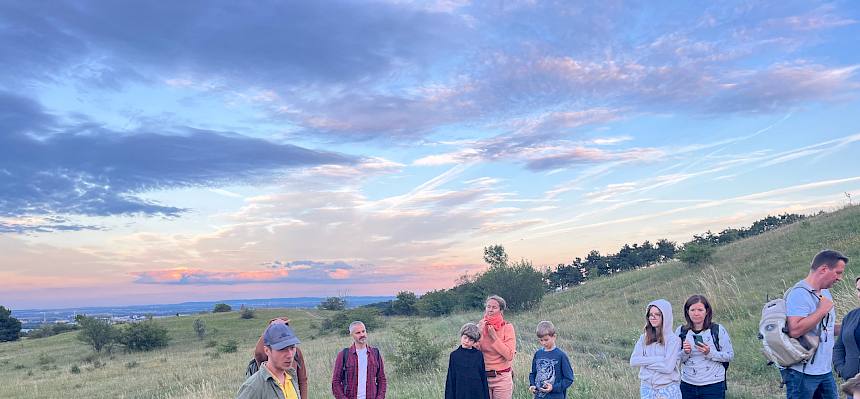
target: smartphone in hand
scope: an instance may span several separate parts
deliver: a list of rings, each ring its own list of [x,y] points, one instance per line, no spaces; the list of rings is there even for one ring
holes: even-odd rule
[[[702,345],[704,344],[702,336],[698,334],[694,334],[693,336],[695,345]]]

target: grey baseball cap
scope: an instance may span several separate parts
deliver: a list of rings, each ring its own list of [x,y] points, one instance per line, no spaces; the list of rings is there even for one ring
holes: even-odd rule
[[[275,350],[281,350],[289,346],[299,344],[300,340],[296,336],[292,329],[286,323],[272,323],[267,328],[264,334],[264,344]]]

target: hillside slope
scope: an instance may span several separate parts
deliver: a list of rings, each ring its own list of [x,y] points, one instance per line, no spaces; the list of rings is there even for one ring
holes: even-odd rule
[[[759,314],[766,295],[780,295],[785,288],[805,276],[810,259],[820,248],[836,248],[852,258],[843,281],[834,288],[839,318],[858,305],[851,285],[860,268],[860,207],[853,207],[800,222],[762,235],[719,248],[710,263],[696,269],[675,262],[595,280],[567,291],[548,295],[539,308],[527,313],[507,315],[518,331],[518,354],[515,361],[515,398],[524,399],[532,397],[526,392],[528,368],[537,343],[533,332],[538,320],[552,320],[560,331],[559,346],[570,354],[577,377],[569,397],[582,398],[638,398],[637,374],[626,362],[644,323],[644,307],[651,299],[666,298],[674,305],[674,320],[682,320],[681,307],[689,294],[702,293],[713,302],[716,321],[725,326],[731,337],[737,354],[729,372],[729,398],[783,398],[776,369],[765,365],[756,335]],[[170,329],[172,341],[168,349],[141,354],[116,353],[95,363],[86,361],[91,351],[73,338],[76,333],[0,345],[0,397],[31,398],[62,396],[89,398],[232,398],[239,386],[254,342],[264,327],[265,320],[277,314],[288,314],[303,341],[311,384],[311,398],[329,398],[332,363],[337,351],[351,342],[345,334],[313,339],[320,312],[295,310],[260,311],[257,319],[241,320],[236,312],[158,320]],[[479,318],[479,311],[439,319],[389,318],[387,328],[369,332],[371,344],[381,346],[383,355],[393,353],[397,343],[393,328],[407,323],[419,324],[429,334],[453,348],[458,340],[456,334],[462,323]],[[447,353],[436,372],[404,377],[389,360],[389,398],[442,398]],[[195,338],[191,323],[198,317],[205,320],[213,338],[221,342],[236,338],[240,348],[238,353],[213,355],[216,351]],[[70,371],[77,364],[80,373]]]

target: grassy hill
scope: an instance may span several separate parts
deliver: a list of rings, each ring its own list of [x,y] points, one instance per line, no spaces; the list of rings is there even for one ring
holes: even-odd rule
[[[515,361],[515,399],[531,398],[526,389],[531,357],[537,345],[533,330],[539,320],[553,320],[560,332],[558,345],[570,354],[577,378],[568,397],[581,398],[638,398],[637,372],[626,363],[644,322],[644,307],[651,299],[666,298],[673,304],[675,321],[682,320],[682,302],[691,294],[704,293],[715,307],[715,320],[728,330],[735,348],[735,359],[729,371],[729,398],[782,398],[777,369],[767,366],[759,352],[757,325],[765,295],[780,295],[786,287],[805,276],[811,257],[822,248],[838,249],[851,258],[844,280],[833,288],[839,318],[859,305],[851,286],[860,269],[860,206],[806,220],[762,235],[721,247],[707,265],[693,268],[675,262],[594,280],[583,286],[547,296],[539,308],[527,313],[507,315],[518,331],[518,354]],[[311,398],[329,398],[333,358],[351,340],[345,334],[313,338],[322,313],[312,310],[261,310],[256,319],[243,320],[234,312],[158,320],[169,329],[172,340],[168,348],[147,353],[103,355],[97,358],[70,333],[42,339],[0,344],[0,397],[29,398],[56,397],[103,398],[232,398],[242,381],[253,345],[269,318],[286,313],[301,338],[309,369]],[[369,332],[372,344],[381,347],[383,355],[394,352],[397,338],[391,327],[417,322],[437,340],[456,346],[458,328],[465,322],[479,319],[479,311],[439,319],[389,318],[387,328]],[[390,398],[439,398],[443,396],[446,358],[441,360],[437,372],[406,377],[387,361]],[[219,353],[205,344],[210,338],[222,343],[232,338],[239,342],[238,353]],[[191,324],[198,317],[205,321],[211,336],[201,341],[196,338]]]

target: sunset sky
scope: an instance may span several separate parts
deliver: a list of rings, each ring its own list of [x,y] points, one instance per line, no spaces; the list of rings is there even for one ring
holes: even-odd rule
[[[451,287],[459,275],[483,271],[482,247],[501,243],[513,259],[526,258],[541,267],[567,262],[593,249],[615,252],[622,244],[664,238],[684,243],[695,233],[744,226],[771,213],[832,211],[860,198],[860,7],[853,1],[680,2],[391,0],[345,1],[3,1],[0,10],[0,305],[15,309],[305,296],[386,295]]]

